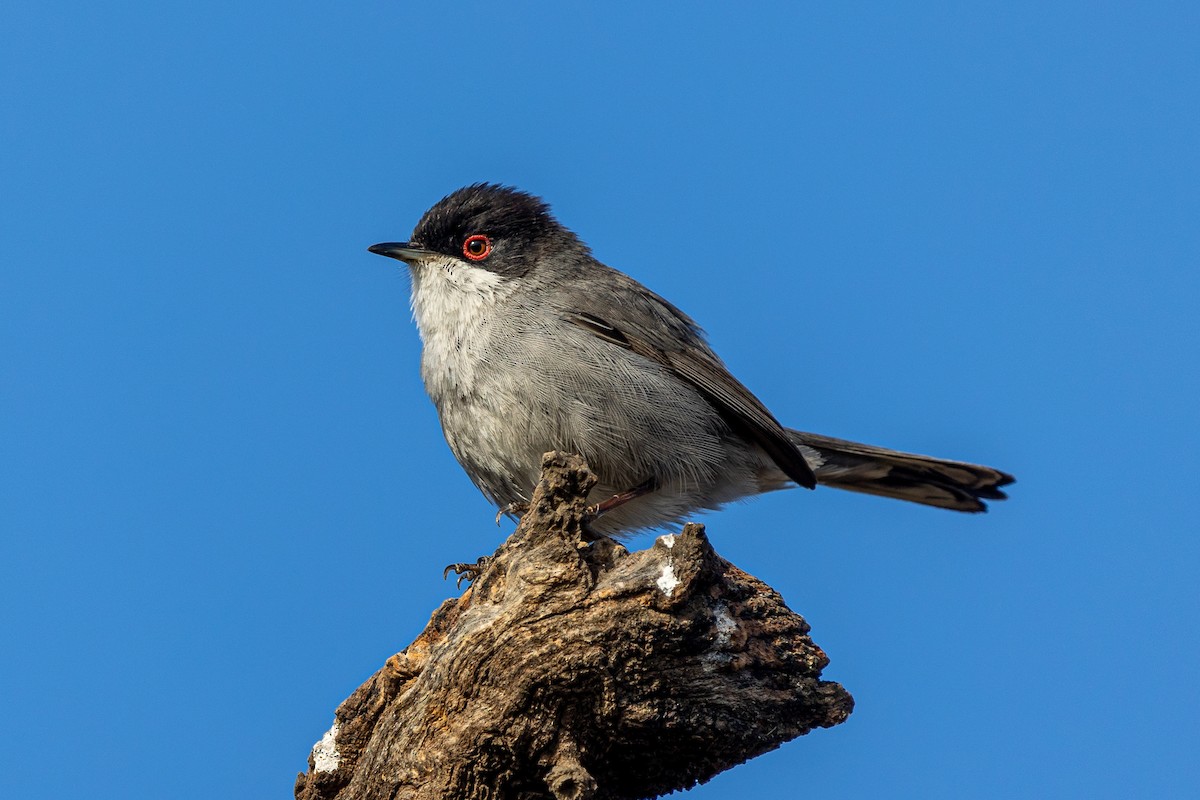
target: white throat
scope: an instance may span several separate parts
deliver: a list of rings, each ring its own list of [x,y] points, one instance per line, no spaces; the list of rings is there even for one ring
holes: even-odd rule
[[[496,309],[514,289],[511,282],[486,269],[466,265],[456,259],[443,256],[429,259],[412,270],[413,281],[411,303],[414,318],[423,343],[422,374],[428,390],[435,399],[448,392],[461,392],[464,387],[473,385],[475,366],[480,362],[491,323],[496,319]]]
[[[423,341],[428,345],[430,339],[462,333],[475,326],[497,300],[508,294],[499,275],[485,269],[469,267],[447,256],[429,259],[412,271],[412,288],[411,305],[414,317]]]

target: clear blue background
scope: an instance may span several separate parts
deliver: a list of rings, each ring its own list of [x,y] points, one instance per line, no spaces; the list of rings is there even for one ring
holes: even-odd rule
[[[423,210],[452,188],[487,179],[541,193],[604,261],[634,275],[696,316],[734,372],[794,427],[1002,466],[1019,476],[1012,500],[977,518],[832,491],[779,493],[705,518],[720,553],[774,585],[807,620],[858,707],[845,726],[816,732],[699,787],[690,797],[1186,797],[1200,792],[1197,666],[1200,340],[1200,12],[1194,3],[661,4],[95,3],[8,3],[0,18],[0,635],[5,797],[285,797],[340,700],[416,634],[452,588],[440,567],[491,551],[507,533],[451,458],[417,374],[418,347],[402,265],[366,253],[369,243],[405,238]]]

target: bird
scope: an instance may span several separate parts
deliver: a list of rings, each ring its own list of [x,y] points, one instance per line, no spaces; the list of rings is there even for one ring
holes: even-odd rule
[[[988,500],[1002,500],[1014,476],[991,467],[898,451],[784,427],[760,400],[730,373],[693,318],[631,277],[598,261],[587,244],[556,219],[547,203],[535,195],[498,183],[475,183],[448,194],[422,215],[408,241],[373,244],[368,251],[405,262],[411,277],[411,309],[422,343],[420,372],[451,451],[476,487],[503,512],[519,514],[527,505],[540,474],[543,454],[554,449],[581,455],[599,480],[589,496],[594,513],[589,525],[597,535],[621,538],[644,530],[663,529],[736,500],[791,487],[831,487],[964,512],[983,512]]]

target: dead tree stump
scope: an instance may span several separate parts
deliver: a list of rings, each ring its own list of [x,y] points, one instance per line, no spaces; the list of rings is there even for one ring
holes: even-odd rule
[[[585,543],[585,496],[596,480],[579,457],[550,453],[529,512],[468,591],[438,608],[424,632],[362,685],[336,711],[334,725],[309,755],[309,771],[297,777],[297,800],[504,800],[648,798],[696,784],[815,728],[833,726],[847,719],[854,702],[840,684],[819,680],[828,658],[808,636],[809,627],[771,588],[715,555],[701,525],[687,525],[679,535],[660,537],[651,549],[631,554],[609,539]]]

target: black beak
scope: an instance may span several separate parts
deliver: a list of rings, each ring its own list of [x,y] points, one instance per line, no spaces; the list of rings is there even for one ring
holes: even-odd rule
[[[369,252],[411,263],[419,261],[430,253],[422,246],[412,242],[389,243],[381,243],[373,245],[368,248]]]

